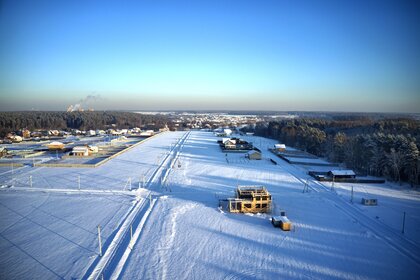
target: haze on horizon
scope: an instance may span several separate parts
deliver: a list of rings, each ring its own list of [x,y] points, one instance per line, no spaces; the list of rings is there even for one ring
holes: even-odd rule
[[[413,1],[384,1],[374,0],[356,1],[312,0],[292,1],[209,0],[203,1],[97,1],[77,0],[69,1],[45,0],[29,1],[3,0],[0,5],[0,111],[29,110],[63,110],[90,95],[97,97],[91,106],[96,110],[239,110],[397,112],[420,113],[420,20],[419,5]]]

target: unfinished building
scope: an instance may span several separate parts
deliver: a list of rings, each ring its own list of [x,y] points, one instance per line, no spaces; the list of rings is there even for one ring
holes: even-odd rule
[[[264,186],[238,186],[235,198],[230,198],[220,201],[220,206],[224,205],[224,206],[229,212],[236,213],[266,213],[271,211],[271,195]]]

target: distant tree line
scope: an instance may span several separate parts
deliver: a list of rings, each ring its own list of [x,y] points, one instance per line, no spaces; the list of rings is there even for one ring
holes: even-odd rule
[[[296,147],[321,157],[325,157],[334,162],[346,164],[346,166],[366,175],[382,176],[395,181],[405,181],[415,185],[419,184],[420,167],[419,156],[420,124],[418,120],[406,118],[375,120],[363,117],[353,118],[342,118],[332,120],[318,119],[296,119],[258,123],[252,130],[258,135],[276,139],[280,142],[290,146]]]
[[[142,127],[153,128],[160,128],[164,126],[167,121],[166,117],[159,115],[147,115],[129,112],[112,112],[104,111],[82,112],[64,112],[42,111],[24,111],[20,112],[0,112],[0,137],[4,137],[7,133],[16,131],[25,128],[31,130],[46,130],[53,129],[64,130],[77,129],[81,130],[96,129],[103,129],[110,128],[113,124],[118,128]]]

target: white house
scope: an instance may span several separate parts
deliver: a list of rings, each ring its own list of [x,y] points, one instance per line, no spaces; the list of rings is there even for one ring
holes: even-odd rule
[[[87,156],[89,155],[89,151],[88,147],[84,146],[75,146],[72,151],[72,154],[75,156]]]
[[[92,130],[88,130],[86,134],[88,136],[96,136],[96,131]]]

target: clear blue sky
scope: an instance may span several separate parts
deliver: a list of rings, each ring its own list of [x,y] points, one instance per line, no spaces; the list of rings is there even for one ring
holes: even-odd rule
[[[63,110],[89,95],[101,96],[92,105],[95,109],[129,109],[133,110],[178,109],[313,110],[353,111],[420,112],[420,11],[415,1],[382,1],[294,0],[254,1],[240,0],[176,1],[146,1],[34,0],[30,1],[2,0],[0,9],[0,110],[28,110],[32,109]]]

